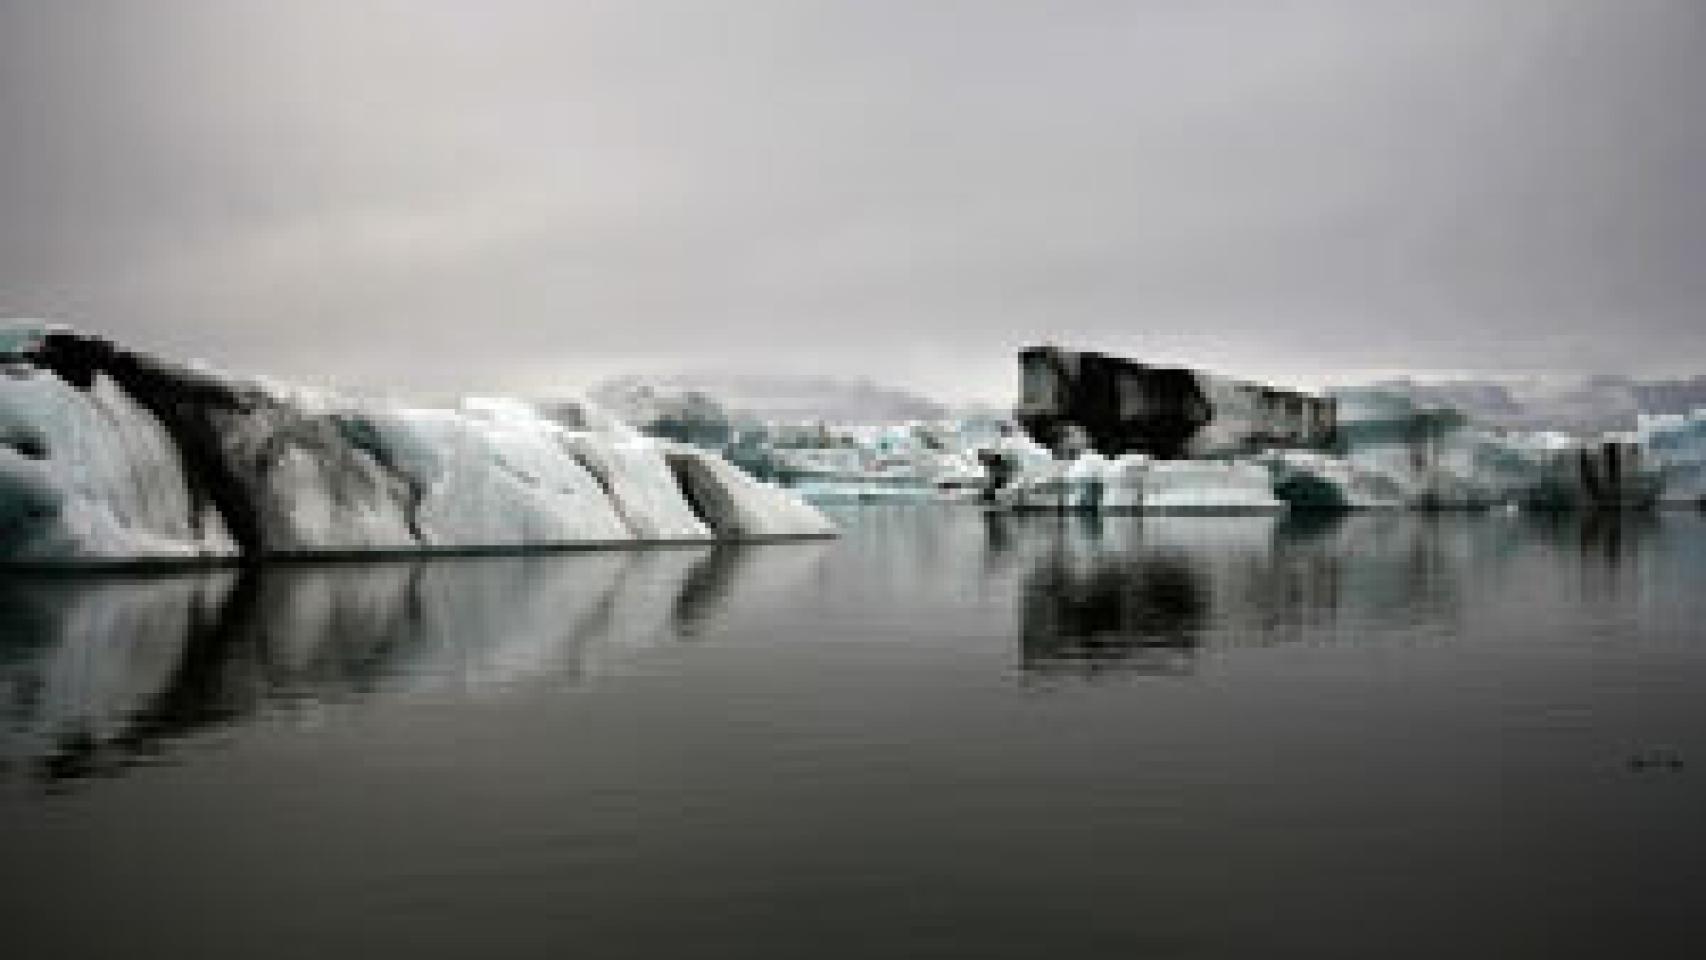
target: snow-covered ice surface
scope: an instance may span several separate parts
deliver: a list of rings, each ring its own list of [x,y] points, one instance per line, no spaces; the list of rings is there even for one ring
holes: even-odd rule
[[[784,490],[758,482],[716,456],[648,438],[580,403],[544,409],[509,399],[472,399],[453,409],[425,409],[340,395],[161,361],[55,325],[27,322],[0,326],[0,562],[178,560],[246,555],[517,548],[631,542],[830,535],[835,531],[821,513]]]

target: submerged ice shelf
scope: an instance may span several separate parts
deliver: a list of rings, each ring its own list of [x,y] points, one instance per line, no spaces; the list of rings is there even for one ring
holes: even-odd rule
[[[87,562],[345,553],[523,548],[652,541],[695,541],[831,535],[834,528],[820,512],[786,491],[756,480],[708,451],[643,436],[586,403],[558,403],[545,408],[507,399],[467,400],[454,409],[427,409],[363,400],[158,360],[58,325],[24,322],[0,326],[0,562]]]

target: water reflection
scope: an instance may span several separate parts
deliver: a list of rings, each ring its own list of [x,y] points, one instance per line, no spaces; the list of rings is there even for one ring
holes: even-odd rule
[[[1004,517],[993,522],[992,550],[1009,549],[1018,536],[1013,527],[1030,519],[1032,528],[1020,594],[1019,632],[1021,667],[1034,676],[1061,673],[1091,676],[1112,670],[1163,673],[1187,671],[1199,644],[1211,603],[1209,576],[1187,553],[1162,547],[1143,549],[1127,523],[1090,516],[1065,516],[1049,518]],[[1110,534],[1109,525],[1125,528]]]
[[[1409,624],[1437,632],[1451,630],[1462,608],[1468,579],[1492,577],[1519,538],[1475,518],[1418,517],[1413,515],[1317,513],[1292,516],[986,517],[987,545],[991,554],[1023,556],[1022,584],[1018,592],[1019,666],[1027,678],[1094,677],[1110,673],[1190,673],[1205,650],[1337,639],[1370,622]]]
[[[1465,609],[1484,609],[1487,591],[1532,589],[1536,579],[1570,583],[1585,616],[1621,597],[1655,589],[1645,565],[1668,526],[1651,513],[1505,514],[1322,513],[1271,517],[1146,517],[985,516],[985,543],[991,569],[1016,561],[1022,569],[1018,600],[1019,666],[1027,678],[1190,672],[1207,650],[1256,647],[1296,641],[1358,643],[1370,636],[1432,643],[1462,632]]]
[[[1706,539],[1643,517],[1442,516],[1382,513],[1269,516],[1077,516],[896,508],[845,513],[846,536],[838,542],[264,569],[130,577],[0,577],[0,765],[51,782],[116,771],[165,755],[171,742],[204,730],[307,705],[403,693],[457,696],[498,686],[574,684],[667,641],[740,631],[768,642],[809,643],[828,636],[907,643],[934,630],[1014,638],[1012,659],[1023,682],[1048,684],[1127,675],[1188,676],[1216,654],[1284,644],[1432,643],[1467,633],[1549,630],[1564,634],[1588,619],[1603,621],[1606,636],[1623,629],[1605,611],[1638,609],[1620,601],[1693,588],[1661,579],[1699,566],[1653,563],[1655,545],[1699,554]],[[1512,604],[1488,602],[1498,593],[1545,595],[1566,582],[1572,603],[1544,608],[1555,623],[1537,624],[1533,609],[1506,625],[1483,622]]]
[[[229,573],[207,575],[107,581],[93,585],[73,579],[0,580],[0,709],[5,709],[5,737],[0,755],[9,765],[36,758],[47,777],[74,776],[91,769],[107,744],[143,755],[149,729],[162,723],[147,716],[174,717],[185,694],[205,681],[204,656],[235,577]]]
[[[577,682],[627,651],[698,630],[716,618],[743,585],[786,583],[822,558],[822,544],[791,544],[352,565],[288,566],[141,577],[8,576],[0,584],[0,763],[50,782],[118,771],[158,757],[165,745],[188,734],[301,701],[335,701],[390,691],[458,690],[531,681]]]

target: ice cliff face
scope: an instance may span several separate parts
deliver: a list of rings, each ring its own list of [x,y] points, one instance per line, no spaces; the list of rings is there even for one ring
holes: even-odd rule
[[[58,326],[26,322],[0,328],[0,562],[172,559],[361,551],[500,548],[643,540],[698,540],[829,534],[833,530],[820,513],[783,492],[754,480],[710,453],[646,438],[607,417],[569,405],[547,412],[514,400],[466,401],[457,409],[422,409],[366,402],[164,362]]]
[[[105,375],[90,376],[81,390],[45,369],[9,364],[0,373],[0,553],[21,557],[83,556],[107,558],[130,556],[179,557],[233,554],[237,547],[220,512],[190,484],[178,449],[163,424]]]

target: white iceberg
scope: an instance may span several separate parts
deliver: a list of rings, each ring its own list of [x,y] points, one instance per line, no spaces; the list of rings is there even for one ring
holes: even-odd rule
[[[9,558],[30,560],[74,556],[102,559],[148,556],[180,558],[235,555],[237,548],[217,510],[190,490],[177,449],[158,420],[134,403],[106,377],[97,377],[81,392],[48,372],[29,367],[8,366],[0,371],[0,549]]]
[[[831,535],[834,529],[822,514],[788,492],[755,480],[715,455],[642,436],[583,403],[539,407],[509,399],[471,399],[452,409],[426,409],[338,395],[155,360],[61,327],[31,323],[0,327],[0,562],[168,560],[245,555],[521,548],[628,542]]]
[[[1136,453],[1110,458],[1092,452],[1064,461],[1051,460],[1028,462],[1011,485],[999,494],[1003,502],[1020,509],[1079,510],[1109,513],[1122,512],[1265,512],[1281,510],[1285,505],[1274,496],[1271,473],[1259,463],[1209,460],[1156,460]]]
[[[1706,504],[1706,408],[1698,408],[1686,414],[1656,415],[1642,415],[1633,438],[1654,460],[1662,478],[1662,498],[1668,501]]]

